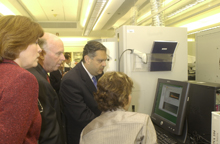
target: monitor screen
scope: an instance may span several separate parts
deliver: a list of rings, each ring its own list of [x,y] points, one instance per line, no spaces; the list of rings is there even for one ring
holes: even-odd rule
[[[167,131],[177,135],[181,135],[182,133],[183,126],[185,121],[185,116],[188,91],[188,85],[190,85],[186,82],[172,80],[162,79],[158,79],[155,98],[151,116],[152,121],[157,125]]]

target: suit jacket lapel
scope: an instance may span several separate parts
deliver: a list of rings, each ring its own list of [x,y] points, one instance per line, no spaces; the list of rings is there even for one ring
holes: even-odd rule
[[[47,80],[47,74],[48,73],[44,72],[44,70],[40,64],[38,63],[37,67],[34,68]]]
[[[84,82],[84,83],[92,95],[94,94],[92,93],[97,91],[95,86],[89,76],[85,69],[83,67],[81,63],[78,63],[77,66],[78,67],[80,71],[79,70],[82,79]]]

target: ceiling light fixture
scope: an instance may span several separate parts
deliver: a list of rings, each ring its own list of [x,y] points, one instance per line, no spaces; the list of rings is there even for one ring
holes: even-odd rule
[[[15,15],[13,12],[4,5],[1,3],[0,4],[0,13],[4,15]]]
[[[220,13],[213,15],[199,20],[185,25],[179,26],[182,27],[187,27],[187,30],[188,32],[191,31],[205,27],[211,25],[215,24],[220,23],[220,18],[219,20],[220,14]]]
[[[112,0],[109,0],[107,4],[99,17],[96,23],[93,28],[93,30],[94,30],[99,21],[106,10],[107,8],[110,4]]]
[[[182,12],[195,6],[205,1],[206,0],[196,0],[196,2],[189,4],[174,12],[167,16],[166,15],[166,19],[167,19],[176,15]]]
[[[188,38],[187,41],[190,42],[195,42],[195,39],[193,38]]]
[[[104,9],[106,5],[109,0],[97,0],[94,7],[88,22],[87,23],[85,28],[83,32],[83,35],[86,36],[91,32],[94,26],[101,14],[101,13]]]
[[[203,30],[199,30],[191,33],[186,34],[189,35],[196,34],[202,32],[214,29],[219,28],[220,28],[220,26],[216,26],[214,27],[208,28]]]
[[[85,18],[83,22],[82,27],[84,27],[88,18],[90,10],[91,10],[93,2],[93,0],[90,0],[88,4],[85,16]]]
[[[147,17],[151,15],[151,11],[150,11],[146,13],[141,16],[137,19],[137,22],[139,22],[146,18]]]

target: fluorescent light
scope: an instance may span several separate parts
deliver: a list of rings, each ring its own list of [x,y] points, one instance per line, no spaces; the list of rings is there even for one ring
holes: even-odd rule
[[[60,37],[60,38],[63,42],[74,41],[87,41],[89,39],[85,38],[71,37]]]
[[[151,11],[148,12],[144,14],[139,18],[138,18],[137,22],[139,22],[143,20],[145,18],[151,15]]]
[[[104,8],[105,5],[106,7],[106,2],[107,4],[108,0],[97,0],[96,2],[93,10],[89,20],[88,23],[84,29],[83,34],[85,36],[87,36],[92,30],[99,17],[101,13]]]
[[[173,1],[174,0],[168,0],[164,1],[162,5],[166,5]]]
[[[92,6],[93,0],[90,0],[88,6],[87,5],[87,10],[85,15],[85,19],[84,19],[82,27],[84,27],[88,18],[90,11]]]
[[[186,34],[189,35],[190,35],[198,33],[205,31],[206,31],[214,29],[219,28],[220,26],[217,26],[209,28],[202,30],[197,31],[190,33]]]
[[[167,16],[166,18],[169,18],[174,16],[182,12],[195,6],[205,1],[206,0],[197,0],[196,2],[189,4],[184,7],[183,7],[176,11]]]
[[[94,30],[99,21],[106,10],[107,8],[110,4],[112,0],[109,0],[106,6],[102,12],[94,27],[93,26],[93,30]]]
[[[193,38],[188,38],[187,41],[190,42],[194,42],[196,40]]]
[[[195,22],[193,22],[179,27],[187,27],[187,31],[190,31],[198,29],[204,27],[218,23],[220,23],[220,18],[219,20],[220,14],[220,13],[213,15],[202,19]]]
[[[13,12],[4,5],[1,3],[0,4],[0,13],[4,15],[15,15]]]

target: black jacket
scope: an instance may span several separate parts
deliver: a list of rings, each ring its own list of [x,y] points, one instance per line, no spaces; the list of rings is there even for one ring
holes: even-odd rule
[[[50,82],[52,86],[57,93],[58,95],[59,93],[60,85],[61,83],[62,75],[60,71],[61,70],[57,70],[50,73]]]
[[[80,134],[83,128],[90,122],[95,118],[101,114],[101,111],[98,109],[96,101],[94,100],[93,93],[96,92],[96,88],[91,80],[89,76],[83,67],[81,62],[80,62],[63,77],[61,83],[60,92],[60,96],[63,102],[64,110],[64,112],[66,119],[67,144],[79,144]],[[98,79],[100,76],[96,78]]]
[[[43,112],[41,113],[42,119],[42,124],[41,131],[39,139],[39,144],[65,144],[64,134],[63,129],[63,124],[61,120],[61,116],[60,103],[57,95],[50,83],[48,82],[46,77],[47,75],[46,71],[38,64],[38,66],[34,68],[29,69],[28,71],[29,71],[37,78],[39,85],[39,99],[41,104],[43,108]]]

